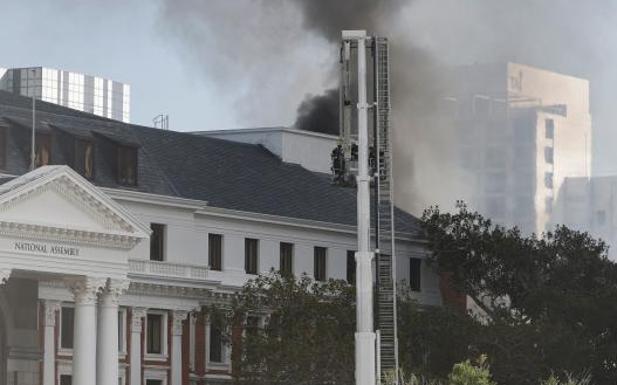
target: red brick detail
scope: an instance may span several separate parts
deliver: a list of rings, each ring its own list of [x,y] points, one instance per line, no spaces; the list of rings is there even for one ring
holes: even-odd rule
[[[185,320],[183,321],[182,348],[182,385],[189,385],[190,358],[190,316]]]
[[[205,331],[205,314],[201,311],[197,316],[195,327],[195,371],[198,376],[205,376],[206,349],[207,337]]]
[[[467,308],[467,296],[464,294],[459,292],[453,288],[452,283],[452,273],[446,272],[440,274],[439,285],[442,298],[444,304],[450,306],[459,311],[466,312]]]
[[[239,319],[234,319],[233,321],[231,335],[231,367],[232,377],[237,378],[237,369],[238,365],[234,365],[234,363],[239,362],[242,352],[242,333],[243,335],[242,321]]]

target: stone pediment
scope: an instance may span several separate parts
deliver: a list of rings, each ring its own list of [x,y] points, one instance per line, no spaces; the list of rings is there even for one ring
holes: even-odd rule
[[[0,234],[13,235],[17,234],[31,238],[51,239],[110,246],[131,247],[142,239],[149,237],[150,230],[123,207],[67,166],[44,166],[0,186]]]

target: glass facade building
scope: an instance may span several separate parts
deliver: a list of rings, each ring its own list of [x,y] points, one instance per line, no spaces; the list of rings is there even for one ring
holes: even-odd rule
[[[59,70],[42,67],[31,67],[27,68],[0,69],[0,89],[21,95],[30,97],[34,96],[37,99],[116,120],[130,123],[130,86],[116,81],[69,71]]]

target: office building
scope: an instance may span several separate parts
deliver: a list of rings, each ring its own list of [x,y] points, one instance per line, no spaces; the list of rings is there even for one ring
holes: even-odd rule
[[[125,122],[130,122],[130,86],[116,81],[69,71],[60,70],[43,67],[29,67],[23,68],[0,69],[0,89],[20,95],[31,97],[77,110],[108,118]]]
[[[432,126],[450,134],[458,180],[457,199],[464,199],[474,208],[501,224],[519,226],[526,232],[543,232],[549,224],[557,193],[567,177],[586,177],[590,175],[591,157],[591,116],[589,110],[589,81],[517,63],[504,63],[492,65],[476,65],[458,68],[444,74],[447,85],[436,117],[431,118],[427,130]],[[398,176],[399,184],[405,186],[404,176]]]

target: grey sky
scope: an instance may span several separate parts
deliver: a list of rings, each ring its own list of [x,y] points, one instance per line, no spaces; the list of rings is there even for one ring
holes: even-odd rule
[[[178,130],[216,129],[246,126],[289,125],[294,121],[298,104],[308,94],[318,94],[335,84],[337,47],[308,24],[298,5],[302,1],[278,0],[2,0],[2,14],[0,66],[41,65],[99,75],[132,84],[131,120],[136,123],[150,124],[152,117],[160,113],[170,113],[171,128]],[[617,139],[617,110],[614,105],[617,74],[617,0],[582,1],[578,0],[395,0],[408,5],[394,16],[380,22],[380,32],[422,48],[440,64],[461,64],[508,59],[590,79],[594,128],[594,171],[601,174],[617,173],[617,158],[613,149]]]
[[[212,67],[213,79],[209,79],[205,71],[188,58],[192,53],[178,45],[173,31],[166,24],[161,13],[161,4],[158,0],[94,1],[60,0],[38,0],[32,1],[2,0],[2,17],[0,66],[9,67],[39,65],[102,76],[131,84],[132,100],[131,120],[135,123],[151,125],[152,117],[160,113],[169,113],[172,128],[179,130],[216,129],[250,125],[280,125],[293,123],[296,100],[287,102],[288,111],[280,110],[278,116],[263,115],[252,120],[245,114],[240,114],[233,90],[241,91],[241,83],[230,81],[226,90],[215,80],[219,73]],[[217,56],[215,44],[207,55]]]

